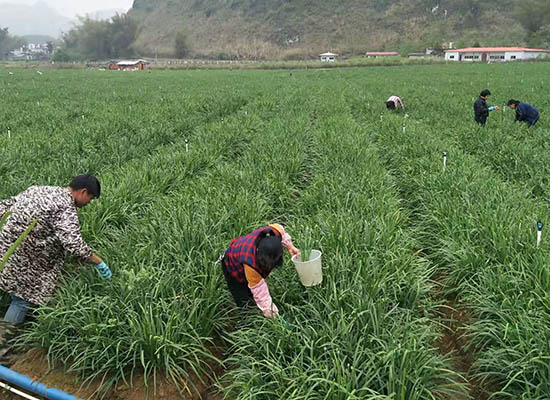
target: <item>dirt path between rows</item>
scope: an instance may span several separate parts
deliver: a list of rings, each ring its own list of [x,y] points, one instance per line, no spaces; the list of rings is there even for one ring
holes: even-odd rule
[[[476,354],[474,349],[468,347],[468,342],[465,335],[467,326],[471,323],[471,316],[467,307],[456,299],[452,298],[447,298],[444,296],[446,284],[446,279],[438,275],[435,280],[436,284],[436,298],[443,304],[436,308],[437,315],[443,328],[441,338],[437,344],[440,352],[450,358],[451,366],[453,370],[461,375],[463,379],[457,377],[457,382],[465,385],[467,392],[446,397],[445,400],[488,400],[491,394],[484,383],[472,376],[472,366],[476,359]]]
[[[48,367],[46,356],[42,350],[31,350],[15,356],[11,369],[20,373],[51,388],[56,388],[79,398],[88,400],[102,398],[96,394],[101,385],[101,380],[96,379],[89,385],[82,385],[81,381],[75,373],[65,373],[61,364],[52,369]],[[193,379],[193,383],[196,387],[192,394],[184,392],[184,396],[181,395],[176,386],[172,381],[161,376],[157,377],[156,388],[155,392],[151,382],[150,388],[145,387],[142,374],[135,374],[131,387],[121,382],[115,387],[105,393],[103,399],[110,400],[221,400],[223,395],[216,393],[212,385],[214,381],[208,380],[205,385],[198,379]],[[4,391],[0,387],[0,400],[22,400],[20,396]],[[220,368],[214,373],[219,374],[224,373]]]

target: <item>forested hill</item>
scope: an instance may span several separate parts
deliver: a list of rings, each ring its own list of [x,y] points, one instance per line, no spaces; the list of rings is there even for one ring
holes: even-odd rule
[[[518,18],[517,2],[513,0],[135,0],[129,15],[140,23],[140,31],[135,47],[142,53],[163,55],[173,53],[175,35],[183,31],[188,49],[192,55],[227,56],[239,56],[249,58],[300,58],[316,55],[320,52],[330,50],[343,54],[360,54],[366,50],[393,49],[407,52],[451,42],[457,45],[526,45],[527,31]],[[532,3],[550,4],[549,0],[528,0]]]

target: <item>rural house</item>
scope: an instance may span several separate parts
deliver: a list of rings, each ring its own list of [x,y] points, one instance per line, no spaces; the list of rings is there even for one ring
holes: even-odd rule
[[[129,60],[121,61],[115,64],[111,63],[108,68],[110,70],[143,70],[147,67],[145,66],[149,63],[145,60],[141,59],[137,60]]]
[[[519,60],[527,60],[534,59],[541,56],[550,55],[550,50],[525,48],[519,47],[489,47],[483,48],[473,48],[451,49],[445,50],[445,60],[448,61],[483,62],[499,62]]]
[[[320,60],[323,62],[335,62],[336,60],[337,54],[331,53],[332,52],[328,52],[320,54]]]

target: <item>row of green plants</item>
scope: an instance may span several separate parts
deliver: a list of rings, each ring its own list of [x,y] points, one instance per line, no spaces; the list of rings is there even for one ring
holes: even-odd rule
[[[227,398],[250,398],[252,392],[267,399],[291,393],[297,398],[323,397],[328,392],[336,398],[433,397],[442,392],[458,390],[443,358],[431,347],[439,333],[430,320],[430,265],[415,258],[413,235],[399,226],[408,217],[399,205],[391,177],[384,171],[372,146],[349,116],[342,121],[350,137],[338,138],[344,99],[331,100],[321,77],[298,83],[258,74],[241,89],[250,93],[264,91],[261,97],[247,96],[246,104],[237,99],[230,111],[196,126],[189,135],[192,150],[188,153],[181,138],[120,161],[107,162],[100,170],[105,193],[102,200],[82,211],[84,235],[113,267],[114,277],[111,282],[99,281],[85,265],[72,265],[55,301],[38,311],[39,317],[25,338],[45,348],[51,361],[60,361],[89,380],[100,377],[104,380],[103,395],[117,381],[130,379],[132,374],[144,370],[146,382],[152,386],[159,373],[188,383],[191,392],[194,375],[206,379],[221,361],[214,356],[217,337],[230,343],[225,364],[230,372],[219,383]],[[290,333],[280,322],[265,320],[254,312],[236,318],[219,269],[212,264],[231,238],[271,221],[284,222],[299,246],[307,240],[325,251],[326,285],[305,292],[289,263],[271,279],[272,294],[296,331]],[[265,361],[270,359],[269,375],[283,369],[295,372],[264,380]],[[363,170],[379,171],[373,176],[348,173],[359,164]],[[47,161],[37,158],[35,167],[45,174],[51,168]],[[122,132],[120,140],[132,141],[132,132]],[[317,387],[311,388],[307,377],[316,376]],[[341,189],[351,186],[363,188],[355,193]],[[36,147],[47,138],[36,137]],[[222,108],[218,101],[211,110]],[[281,340],[287,341],[281,354]],[[254,383],[243,384],[251,376]],[[365,148],[355,146],[358,139]]]
[[[472,373],[490,382],[496,397],[535,399],[548,398],[547,339],[549,273],[544,261],[545,245],[536,250],[534,223],[546,215],[546,203],[535,202],[514,169],[504,169],[507,163],[483,155],[491,147],[475,148],[468,142],[481,133],[470,122],[461,127],[459,122],[471,116],[471,104],[481,85],[495,86],[510,76],[520,76],[530,84],[542,68],[539,64],[510,66],[422,67],[303,71],[290,77],[285,71],[165,72],[107,75],[103,72],[47,71],[40,77],[29,70],[1,83],[0,92],[15,94],[9,107],[0,107],[0,116],[12,126],[12,140],[0,134],[1,198],[17,193],[32,183],[60,184],[82,170],[98,173],[103,183],[103,198],[81,212],[84,236],[108,262],[115,272],[112,282],[97,280],[89,267],[73,262],[56,298],[41,310],[25,339],[45,348],[51,361],[60,361],[87,380],[100,377],[105,381],[99,395],[107,395],[109,387],[142,371],[153,392],[158,374],[172,377],[187,394],[197,377],[207,383],[221,366],[227,371],[217,382],[226,399],[330,398],[415,399],[457,397],[466,389],[449,360],[435,349],[442,333],[436,313],[433,276],[447,276],[447,292],[466,304],[473,314],[466,333],[477,357]],[[236,314],[215,260],[232,238],[272,221],[284,223],[299,248],[314,246],[323,252],[324,278],[322,286],[303,289],[289,260],[269,280],[271,292],[288,325],[265,319],[253,310]],[[392,115],[383,107],[386,96],[401,94],[408,109]],[[511,138],[513,123],[503,118],[499,123]],[[449,164],[443,173],[441,151],[448,151]],[[533,134],[532,151],[545,158]],[[505,150],[512,155],[512,139]],[[488,136],[497,134],[489,124]],[[495,75],[487,82],[487,70]]]
[[[433,289],[428,279],[432,271],[431,265],[415,256],[414,232],[403,228],[409,214],[400,206],[395,183],[382,164],[375,148],[366,134],[352,119],[344,98],[333,92],[333,87],[322,80],[314,79],[309,83],[309,100],[300,110],[308,112],[307,131],[292,137],[283,128],[276,137],[264,135],[259,152],[251,152],[242,160],[251,159],[254,165],[265,165],[265,160],[272,160],[280,171],[276,180],[287,187],[295,186],[296,192],[284,213],[293,216],[288,226],[299,246],[309,235],[323,253],[324,273],[322,286],[305,289],[299,284],[294,269],[287,267],[272,276],[272,292],[286,321],[292,325],[290,329],[251,313],[238,329],[225,335],[232,346],[227,363],[230,371],[218,383],[226,399],[426,399],[461,393],[463,389],[445,360],[433,347],[440,333],[431,318],[434,305],[427,294]],[[304,180],[296,180],[293,157],[301,157]],[[277,150],[282,146],[298,150],[297,156]]]
[[[228,198],[219,192],[221,177],[227,186],[240,153],[247,147],[243,140],[258,134],[265,121],[253,114],[257,104],[251,102],[235,115],[226,116],[196,128],[191,134],[193,146],[188,153],[183,144],[164,146],[148,157],[112,169],[102,176],[105,187],[110,189],[108,197],[82,213],[87,223],[82,230],[90,242],[112,266],[114,276],[111,282],[98,281],[91,270],[85,272],[82,265],[72,269],[55,302],[39,310],[39,317],[26,339],[47,349],[51,361],[63,361],[69,370],[80,372],[88,381],[100,377],[106,381],[99,394],[107,395],[109,387],[141,370],[153,393],[158,373],[170,377],[181,386],[182,394],[197,391],[193,386],[194,375],[206,380],[220,360],[213,355],[214,338],[227,320],[227,295],[222,291],[220,271],[212,265],[228,240],[227,230],[234,224],[243,229],[243,219],[256,218],[258,210],[249,207],[249,200],[260,205],[261,199],[252,197],[228,204],[231,214],[223,213],[220,207]]]
[[[120,167],[132,160],[138,160],[153,153],[161,146],[182,145],[186,137],[192,142],[191,133],[199,126],[235,113],[260,92],[261,86],[254,88],[245,83],[238,89],[218,78],[195,77],[193,73],[188,73],[186,77],[176,79],[172,76],[153,77],[146,75],[140,79],[134,75],[122,80],[99,72],[87,71],[85,76],[79,76],[79,72],[65,71],[60,75],[47,71],[42,75],[20,73],[0,82],[0,92],[5,103],[0,109],[0,170],[2,174],[1,197],[24,190],[29,183],[56,184],[67,180],[78,171],[86,171],[100,175],[114,167]],[[206,82],[217,86],[216,92],[212,91]],[[8,128],[12,133],[8,138]]]
[[[537,220],[548,215],[547,207],[531,200],[526,188],[506,182],[477,156],[464,153],[456,143],[453,134],[446,136],[435,126],[424,123],[407,124],[403,133],[403,116],[391,116],[380,123],[364,122],[399,180],[403,195],[409,207],[416,215],[415,224],[419,226],[421,242],[428,257],[447,278],[446,285],[448,293],[457,297],[473,313],[465,334],[477,358],[472,367],[471,376],[479,379],[498,398],[544,399],[550,392],[550,375],[542,365],[548,362],[548,346],[550,313],[547,306],[549,277],[545,245],[538,250],[535,244]],[[447,168],[443,170],[442,151],[446,151],[449,157]],[[484,134],[474,130],[473,134]]]

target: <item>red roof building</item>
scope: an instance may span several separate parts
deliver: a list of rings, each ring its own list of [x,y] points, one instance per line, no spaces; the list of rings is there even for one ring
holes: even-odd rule
[[[544,49],[538,49],[518,47],[472,47],[474,48],[451,49],[445,50],[445,60],[450,61],[483,62],[525,60],[534,59],[543,56],[550,55],[550,50]]]

